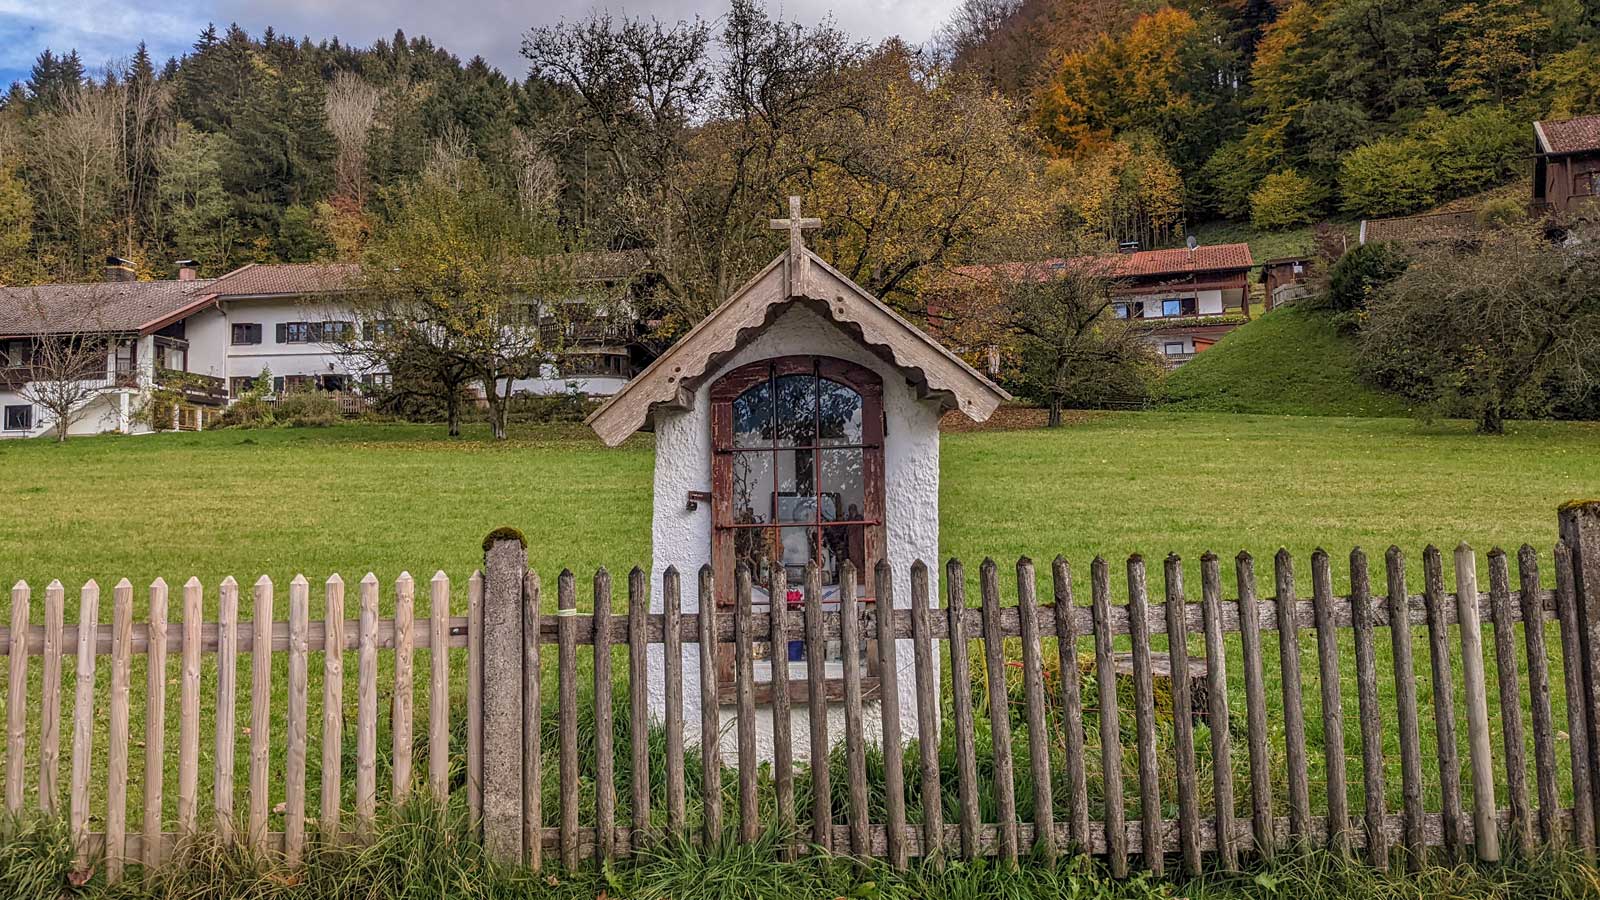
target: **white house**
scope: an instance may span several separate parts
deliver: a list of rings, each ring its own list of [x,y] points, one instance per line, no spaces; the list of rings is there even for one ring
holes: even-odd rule
[[[766,587],[780,565],[790,586],[800,586],[807,562],[818,564],[826,608],[878,602],[871,575],[880,559],[891,563],[895,608],[910,608],[910,567],[918,559],[930,566],[930,603],[937,592],[939,453],[939,419],[946,410],[958,409],[975,421],[985,420],[1009,395],[804,247],[798,230],[818,223],[798,217],[798,200],[791,200],[791,218],[773,222],[791,230],[791,246],[591,416],[588,422],[609,446],[644,428],[655,431],[652,596],[659,612],[663,571],[674,565],[682,575],[682,609],[693,613],[703,602],[732,607],[734,574],[741,562],[751,570],[757,613],[770,607]],[[772,665],[790,666],[797,756],[807,753],[806,666],[822,663],[831,681],[841,676],[844,651],[865,654],[865,647],[832,649],[825,660],[807,660],[797,645],[771,649],[757,665],[757,682],[769,679]],[[909,641],[898,652],[903,727],[909,737],[917,732]],[[841,569],[848,560],[863,574],[852,597],[841,596]],[[715,598],[699,596],[696,574],[704,564],[712,566]],[[771,757],[771,711],[757,729],[759,754]],[[685,691],[684,722],[699,723],[699,695]],[[658,717],[665,709],[663,681],[652,678],[652,708]],[[698,654],[684,652],[684,680],[698,682]],[[842,709],[829,706],[830,734],[843,736]],[[798,609],[802,595],[792,588],[783,601]]]
[[[119,258],[108,260],[108,281],[92,284],[60,284],[0,289],[0,438],[34,437],[53,432],[54,426],[37,400],[41,384],[62,373],[51,371],[52,350],[73,343],[103,349],[104,366],[75,373],[81,399],[68,433],[76,435],[110,432],[135,433],[153,430],[144,407],[154,388],[166,386],[177,388],[190,408],[219,407],[227,399],[221,383],[174,375],[192,372],[191,355],[196,351],[185,324],[191,312],[208,302],[214,280],[193,278],[193,269],[183,269],[178,280],[151,282],[132,281],[132,268]]]

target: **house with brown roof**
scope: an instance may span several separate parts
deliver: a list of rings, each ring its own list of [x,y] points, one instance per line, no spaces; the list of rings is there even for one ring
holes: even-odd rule
[[[90,434],[112,431],[131,433],[153,429],[140,415],[153,390],[168,387],[182,399],[182,425],[192,427],[227,401],[222,381],[192,376],[191,342],[185,323],[192,312],[208,303],[216,280],[197,278],[193,264],[181,264],[177,279],[148,282],[134,281],[132,266],[112,256],[107,260],[105,281],[89,284],[62,284],[0,288],[0,438],[31,437],[55,432],[56,425],[37,401],[49,383],[68,373],[80,385],[68,434]],[[66,347],[92,347],[90,354],[79,350],[66,353]]]
[[[1563,120],[1534,123],[1535,140],[1533,203],[1536,208],[1562,213],[1583,212],[1600,212],[1600,147],[1600,114]]]
[[[96,387],[69,433],[138,432],[175,427],[198,428],[268,372],[272,395],[299,388],[352,392],[388,383],[386,370],[352,349],[354,337],[379,323],[359,323],[347,296],[360,282],[360,266],[340,263],[250,264],[213,279],[200,279],[192,262],[180,266],[177,279],[136,282],[131,264],[110,257],[104,281],[0,289],[0,437],[34,437],[52,429],[36,397],[43,347],[65,339],[105,343],[105,372],[79,373]],[[512,392],[532,394],[582,393],[593,396],[612,395],[649,361],[638,341],[639,325],[625,304],[599,309],[588,301],[596,289],[616,290],[638,275],[643,260],[629,254],[578,254],[575,296],[554,300],[564,306],[564,315],[544,315],[551,301],[530,301],[530,325],[566,352],[537,377],[514,381]],[[163,387],[179,392],[171,421],[152,422],[144,413],[154,392]]]
[[[1112,258],[1092,257],[1049,260],[1038,264],[977,265],[958,268],[941,286],[939,300],[930,302],[930,320],[961,315],[949,305],[961,302],[962,285],[974,285],[992,278],[1000,268],[1046,272],[1088,265],[1100,266],[1113,282],[1113,313],[1119,318],[1132,320],[1153,348],[1173,367],[1189,360],[1250,318],[1250,273],[1255,264],[1248,244],[1236,243],[1121,253]]]

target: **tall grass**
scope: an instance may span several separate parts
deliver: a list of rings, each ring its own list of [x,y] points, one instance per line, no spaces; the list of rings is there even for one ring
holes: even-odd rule
[[[111,886],[98,871],[74,872],[70,843],[62,823],[38,820],[9,824],[0,837],[0,896],[11,898],[81,897],[96,900],[336,900],[509,898],[677,900],[855,900],[990,900],[1216,898],[1381,898],[1548,898],[1566,900],[1600,895],[1600,871],[1575,854],[1551,854],[1498,866],[1432,865],[1410,875],[1398,867],[1388,875],[1325,853],[1286,855],[1242,873],[1207,872],[1187,882],[1140,875],[1116,882],[1094,860],[1071,856],[1052,868],[1028,863],[1013,872],[992,861],[915,866],[896,873],[881,862],[817,857],[788,862],[778,860],[779,835],[770,831],[754,842],[727,841],[711,849],[672,842],[601,870],[587,863],[573,873],[502,866],[489,859],[471,833],[460,805],[443,809],[419,803],[387,813],[369,843],[335,847],[313,842],[303,866],[291,871],[210,839],[180,847],[174,860],[151,873],[132,866],[122,884]]]

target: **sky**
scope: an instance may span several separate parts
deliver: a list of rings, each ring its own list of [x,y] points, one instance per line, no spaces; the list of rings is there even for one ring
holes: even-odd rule
[[[221,28],[234,21],[255,35],[270,25],[285,34],[319,40],[337,35],[344,42],[363,47],[402,28],[408,35],[426,35],[464,60],[479,54],[506,73],[520,79],[527,72],[519,53],[522,34],[531,27],[580,17],[597,6],[618,15],[654,16],[671,22],[697,15],[711,20],[726,10],[726,4],[717,0],[481,0],[43,0],[0,0],[0,86],[25,77],[38,53],[47,47],[60,53],[76,48],[91,72],[128,57],[140,39],[146,41],[159,66],[169,56],[182,55],[209,21]],[[895,34],[917,44],[931,37],[960,0],[769,0],[769,10],[810,25],[831,14],[837,24],[856,39],[875,41]]]

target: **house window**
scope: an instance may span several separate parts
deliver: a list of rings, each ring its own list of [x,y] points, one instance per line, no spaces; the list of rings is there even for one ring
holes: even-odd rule
[[[395,334],[394,322],[385,320],[364,323],[362,329],[364,341],[371,343],[391,338]]]
[[[6,405],[4,409],[4,431],[30,431],[33,426],[33,407],[29,405]]]
[[[354,337],[355,331],[353,323],[346,321],[329,321],[316,324],[316,340],[325,343],[344,343],[349,341]]]
[[[314,334],[316,323],[304,322],[289,322],[278,324],[276,328],[277,343],[312,343],[315,339]]]
[[[736,567],[743,562],[751,571],[753,603],[764,607],[773,600],[767,588],[780,565],[789,587],[783,601],[798,611],[803,605],[806,564],[818,564],[824,608],[837,611],[842,603],[872,601],[872,573],[884,547],[883,423],[881,379],[868,369],[833,358],[804,356],[763,361],[735,369],[712,386],[713,488],[713,562],[718,605],[732,605]],[[842,597],[842,570],[848,560],[859,572],[854,597]],[[802,647],[767,648],[775,660],[803,659]],[[822,665],[843,660],[837,648]]]
[[[1185,344],[1181,342],[1165,342],[1163,349],[1163,353],[1168,356],[1184,355],[1185,350]]]
[[[1595,196],[1600,195],[1600,172],[1586,172],[1577,174],[1574,179],[1573,196]]]
[[[229,379],[230,396],[236,398],[240,397],[247,393],[254,388],[257,380],[256,376],[235,376]]]
[[[1113,305],[1114,314],[1117,319],[1125,319],[1129,317],[1129,308],[1128,304],[1117,303]]]
[[[231,345],[258,345],[262,343],[262,327],[260,323],[236,323],[231,326]]]
[[[393,384],[392,373],[380,372],[378,373],[366,373],[361,376],[361,384],[364,390],[389,390]]]
[[[1182,313],[1182,300],[1175,298],[1162,300],[1162,316],[1167,317],[1180,316]]]

